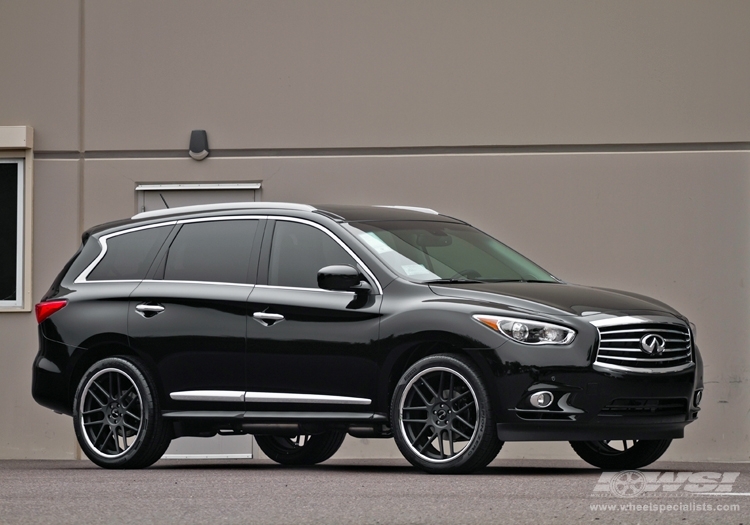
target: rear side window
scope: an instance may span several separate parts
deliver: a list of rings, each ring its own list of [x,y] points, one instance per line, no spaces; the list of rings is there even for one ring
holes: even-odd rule
[[[171,245],[167,257],[164,275],[164,280],[240,283],[249,283],[248,270],[251,252],[258,225],[258,220],[226,220],[189,223],[183,225]]]
[[[321,230],[308,225],[292,222],[279,221],[276,225],[271,250],[269,272],[269,285],[306,288],[318,288],[317,279],[317,274],[320,269],[326,266],[338,264],[344,264],[356,267],[356,262],[339,244]]]
[[[113,280],[140,280],[144,279],[151,263],[172,229],[172,225],[168,225],[135,231],[111,237],[106,240],[107,251],[104,257],[86,279],[90,281]]]

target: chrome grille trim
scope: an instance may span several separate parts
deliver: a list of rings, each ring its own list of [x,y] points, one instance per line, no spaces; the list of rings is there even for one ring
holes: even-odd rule
[[[674,372],[684,370],[694,366],[692,351],[692,342],[690,328],[679,319],[663,316],[612,317],[591,321],[599,333],[599,341],[594,366],[604,369],[646,374]],[[661,354],[649,354],[641,350],[642,337],[650,334],[658,335],[664,339],[666,347]]]
[[[626,361],[649,362],[660,361],[660,362],[677,360],[681,359],[685,359],[685,356],[681,356],[666,358],[661,357],[657,359],[649,357],[649,358],[622,357],[620,357],[622,356],[610,356],[605,359],[610,359]]]

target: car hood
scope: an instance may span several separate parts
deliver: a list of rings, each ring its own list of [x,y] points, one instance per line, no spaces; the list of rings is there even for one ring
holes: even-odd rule
[[[487,303],[494,303],[497,307],[558,315],[569,315],[588,316],[602,313],[627,315],[642,313],[650,313],[667,314],[681,317],[679,313],[667,305],[652,298],[628,292],[562,283],[544,283],[507,282],[503,283],[466,283],[434,284],[430,285],[431,290],[437,295]]]

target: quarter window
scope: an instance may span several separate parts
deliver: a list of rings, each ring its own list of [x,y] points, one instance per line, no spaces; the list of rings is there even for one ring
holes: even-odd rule
[[[249,278],[248,271],[251,252],[258,225],[258,220],[227,220],[190,223],[184,224],[172,243],[167,256],[164,276],[165,280],[245,283],[253,282],[254,278]]]
[[[348,264],[356,267],[356,262],[341,246],[328,235],[315,227],[295,222],[279,221],[276,225],[271,250],[269,273],[269,285],[308,288],[318,288],[317,279],[317,273],[323,267],[336,264]]]
[[[86,280],[92,281],[111,280],[141,280],[145,278],[154,258],[172,229],[172,225],[139,230],[111,237],[106,240],[107,251],[103,259],[90,274]]]

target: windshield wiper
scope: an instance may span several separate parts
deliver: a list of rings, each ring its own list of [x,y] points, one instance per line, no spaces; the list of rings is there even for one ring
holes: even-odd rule
[[[441,284],[462,283],[479,283],[484,282],[477,280],[473,279],[461,278],[446,278],[444,279],[436,279],[427,281],[423,281],[423,283],[428,284]]]
[[[481,282],[488,283],[499,283],[512,282],[535,283],[547,283],[549,284],[556,283],[556,281],[539,280],[527,279],[482,279]]]

